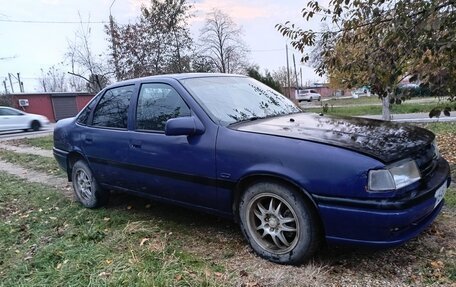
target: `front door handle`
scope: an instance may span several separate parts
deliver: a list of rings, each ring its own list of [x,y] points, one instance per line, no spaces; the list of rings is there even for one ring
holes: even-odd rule
[[[86,136],[85,139],[85,143],[89,144],[93,143],[93,141],[92,137]]]

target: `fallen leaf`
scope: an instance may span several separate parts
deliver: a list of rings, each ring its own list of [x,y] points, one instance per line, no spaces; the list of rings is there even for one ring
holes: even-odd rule
[[[127,207],[127,210],[131,210],[132,208],[131,204],[130,206],[129,204]]]
[[[175,277],[176,282],[177,281],[180,281],[182,279],[182,275],[181,274],[177,274]]]
[[[146,243],[145,242],[149,241],[149,238],[143,238],[140,243],[140,246],[142,246]]]
[[[205,271],[205,276],[208,277],[212,276],[211,275],[211,271],[209,269],[205,269],[204,273]]]
[[[214,272],[214,274],[215,276],[220,278],[221,277],[223,276],[223,273],[218,272]]]
[[[111,274],[112,273],[106,272],[102,272],[97,275],[100,277],[109,277]]]
[[[444,263],[442,261],[438,260],[437,261],[433,261],[430,263],[433,268],[436,269],[440,269],[444,267]]]
[[[109,221],[111,219],[107,217],[103,217],[105,218],[102,220],[107,221]]]

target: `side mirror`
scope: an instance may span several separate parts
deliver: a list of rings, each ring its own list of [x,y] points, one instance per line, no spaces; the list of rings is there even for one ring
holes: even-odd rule
[[[169,119],[166,123],[165,128],[165,134],[168,136],[175,136],[184,135],[188,136],[195,135],[200,135],[204,133],[205,129],[202,123],[197,118],[193,117],[180,117],[176,118]]]

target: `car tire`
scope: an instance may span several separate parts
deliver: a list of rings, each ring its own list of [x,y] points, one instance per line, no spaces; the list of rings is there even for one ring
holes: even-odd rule
[[[276,263],[285,264],[298,265],[306,261],[314,255],[321,243],[320,228],[316,213],[305,198],[294,190],[278,182],[268,181],[255,183],[247,188],[241,198],[239,206],[239,216],[241,229],[246,239],[255,252],[261,257]]]
[[[35,121],[32,121],[30,128],[34,131],[39,131],[41,127],[41,125],[39,121],[33,120]]]
[[[109,200],[109,191],[102,189],[97,182],[92,173],[86,162],[82,160],[78,160],[72,167],[72,181],[76,199],[86,208],[97,208],[106,205]]]

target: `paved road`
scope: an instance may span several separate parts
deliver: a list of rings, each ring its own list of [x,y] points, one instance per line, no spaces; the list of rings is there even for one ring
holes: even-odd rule
[[[54,126],[52,123],[49,127],[44,128],[39,131],[35,132],[25,132],[21,130],[16,131],[0,132],[0,141],[6,140],[10,140],[24,138],[29,138],[45,136],[51,134],[52,134]]]

